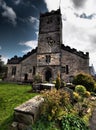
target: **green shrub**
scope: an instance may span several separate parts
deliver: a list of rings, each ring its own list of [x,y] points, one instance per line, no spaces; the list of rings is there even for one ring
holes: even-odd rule
[[[96,83],[95,81],[94,87],[94,91],[96,94]]]
[[[51,82],[54,84],[56,84],[56,81],[54,80]]]
[[[42,117],[33,125],[32,126],[32,130],[58,130],[56,127],[55,122],[51,122],[47,120],[44,116],[40,116]],[[31,130],[31,129],[30,128],[30,130]]]
[[[61,88],[66,87],[66,83],[62,80],[61,81]]]
[[[82,85],[76,85],[75,90],[76,92],[83,96],[85,94],[86,90],[86,88]]]
[[[35,75],[33,80],[34,80],[35,83],[41,83],[42,81],[42,76],[38,74],[36,75]]]
[[[78,117],[73,115],[67,115],[63,117],[61,121],[61,130],[89,130],[89,129],[86,125],[83,120],[80,120],[82,119]]]
[[[95,92],[91,92],[91,95],[96,97],[96,93]]]
[[[88,91],[86,91],[84,95],[84,96],[88,98],[89,96],[90,98],[91,93]]]
[[[76,75],[73,80],[73,84],[78,85],[82,85],[86,87],[87,91],[94,91],[94,86],[95,82],[92,77],[91,75],[83,73],[79,73],[81,74]]]
[[[43,93],[44,101],[42,108],[41,113],[42,114],[49,120],[53,120],[61,118],[61,116],[68,112],[70,109],[71,104],[70,103],[70,97],[68,93],[63,90],[58,90],[54,89],[50,91],[47,91]]]
[[[73,92],[73,95],[74,101],[79,101],[80,100],[80,96],[77,92]]]

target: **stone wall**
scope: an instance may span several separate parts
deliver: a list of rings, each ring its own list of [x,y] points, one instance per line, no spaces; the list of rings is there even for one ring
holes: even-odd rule
[[[39,32],[42,33],[46,33],[47,32],[48,34],[49,31],[52,32],[59,30],[60,30],[61,18],[60,10],[56,10],[58,11],[54,11],[43,14],[40,16],[40,21]]]
[[[48,54],[42,54],[37,56],[37,66],[45,66],[48,65],[46,66],[50,65],[48,66],[53,65],[60,65],[60,53],[52,53]],[[46,60],[46,56],[49,55],[50,55],[50,62],[47,63]]]
[[[8,67],[7,78],[8,81],[19,81],[20,80],[20,76],[21,70],[20,72],[21,68],[21,64],[8,64],[7,67]],[[16,67],[16,74],[14,75],[12,75],[12,68],[15,67]]]
[[[21,79],[24,80],[24,75],[27,74],[28,75],[27,79],[28,77],[28,80],[32,80],[33,76],[33,68],[34,66],[36,70],[37,62],[37,57],[36,53],[35,53],[31,55],[21,62]]]
[[[46,67],[42,66],[44,67],[39,67],[38,66],[37,71],[41,76],[42,74],[42,80],[45,81],[45,75],[47,70],[50,70],[52,74],[52,80],[56,80],[57,74],[59,71],[60,73],[60,68],[62,67],[58,66],[44,66]]]
[[[52,53],[56,52],[60,52],[60,35],[61,35],[59,31],[55,31],[57,32],[43,33],[45,34],[39,34],[38,47],[38,53],[51,53],[52,51]]]
[[[70,78],[80,72],[90,73],[89,72],[89,59],[88,58],[84,58],[77,55],[68,51],[64,50],[62,50],[61,59],[61,67],[63,68],[64,67],[65,68],[65,72],[61,71],[61,73],[62,79],[63,79],[68,82],[69,82],[69,78]],[[68,67],[68,74],[66,74],[66,64]]]
[[[37,59],[36,55],[37,57],[36,53],[35,53],[31,55],[22,61],[18,64],[8,64],[7,67],[8,67],[7,80],[12,81],[24,81],[25,75],[26,73],[27,75],[28,80],[32,80],[33,74],[33,65],[36,69],[37,63]],[[12,67],[15,66],[16,66],[16,75],[12,75]]]

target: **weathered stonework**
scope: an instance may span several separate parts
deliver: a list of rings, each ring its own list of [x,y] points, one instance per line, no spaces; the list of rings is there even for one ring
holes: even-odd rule
[[[39,118],[41,109],[42,107],[42,103],[43,105],[44,99],[39,95],[37,96],[36,96],[29,100],[19,106],[15,108],[14,109],[14,121],[11,126],[11,130],[29,130],[29,129],[31,130],[32,128],[32,123],[33,125],[38,118]]]
[[[14,119],[16,122],[23,123],[27,125],[33,124],[38,118],[40,113],[40,110],[42,106],[42,104],[44,101],[44,99],[43,98],[39,96],[35,96],[35,97],[31,99],[19,106],[14,109]]]
[[[82,58],[82,57],[77,55],[73,53],[68,52],[70,51],[62,50],[61,57],[61,65],[62,67],[66,67],[66,65],[68,65],[69,71],[69,72],[67,75],[66,72],[62,72],[61,70],[61,75],[62,79],[68,82],[70,82],[70,79],[73,75],[74,76],[80,72],[90,73],[89,72],[89,65],[88,67],[89,63],[89,59],[87,58]]]
[[[72,80],[73,76],[77,74],[79,72],[84,72],[89,73],[89,55],[88,51],[85,55],[84,53],[79,51],[79,53],[76,49],[72,48],[72,49],[68,46],[64,46],[62,43],[62,23],[60,10],[56,10],[58,11],[53,11],[48,13],[42,14],[40,16],[39,36],[38,39],[38,47],[22,57],[15,57],[9,60],[7,65],[8,67],[8,73],[7,78],[8,80],[17,81],[31,81],[36,74],[40,74],[42,76],[42,80],[45,81],[55,80],[58,72],[60,72],[61,76],[61,77],[64,81],[69,82]]]

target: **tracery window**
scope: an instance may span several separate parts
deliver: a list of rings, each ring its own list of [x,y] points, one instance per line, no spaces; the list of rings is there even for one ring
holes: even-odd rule
[[[51,61],[51,56],[50,55],[46,55],[46,63],[50,63]]]

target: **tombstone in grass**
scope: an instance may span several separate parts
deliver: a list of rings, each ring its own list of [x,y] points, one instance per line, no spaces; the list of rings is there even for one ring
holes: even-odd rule
[[[36,83],[38,84],[33,84],[32,87],[32,91],[35,92],[40,92],[40,83]]]
[[[55,87],[55,84],[47,83],[37,83],[39,84],[34,84],[33,87],[33,92],[40,92],[42,90],[50,90]]]
[[[66,83],[66,87],[69,88],[74,91],[75,89],[75,85],[71,83]]]

